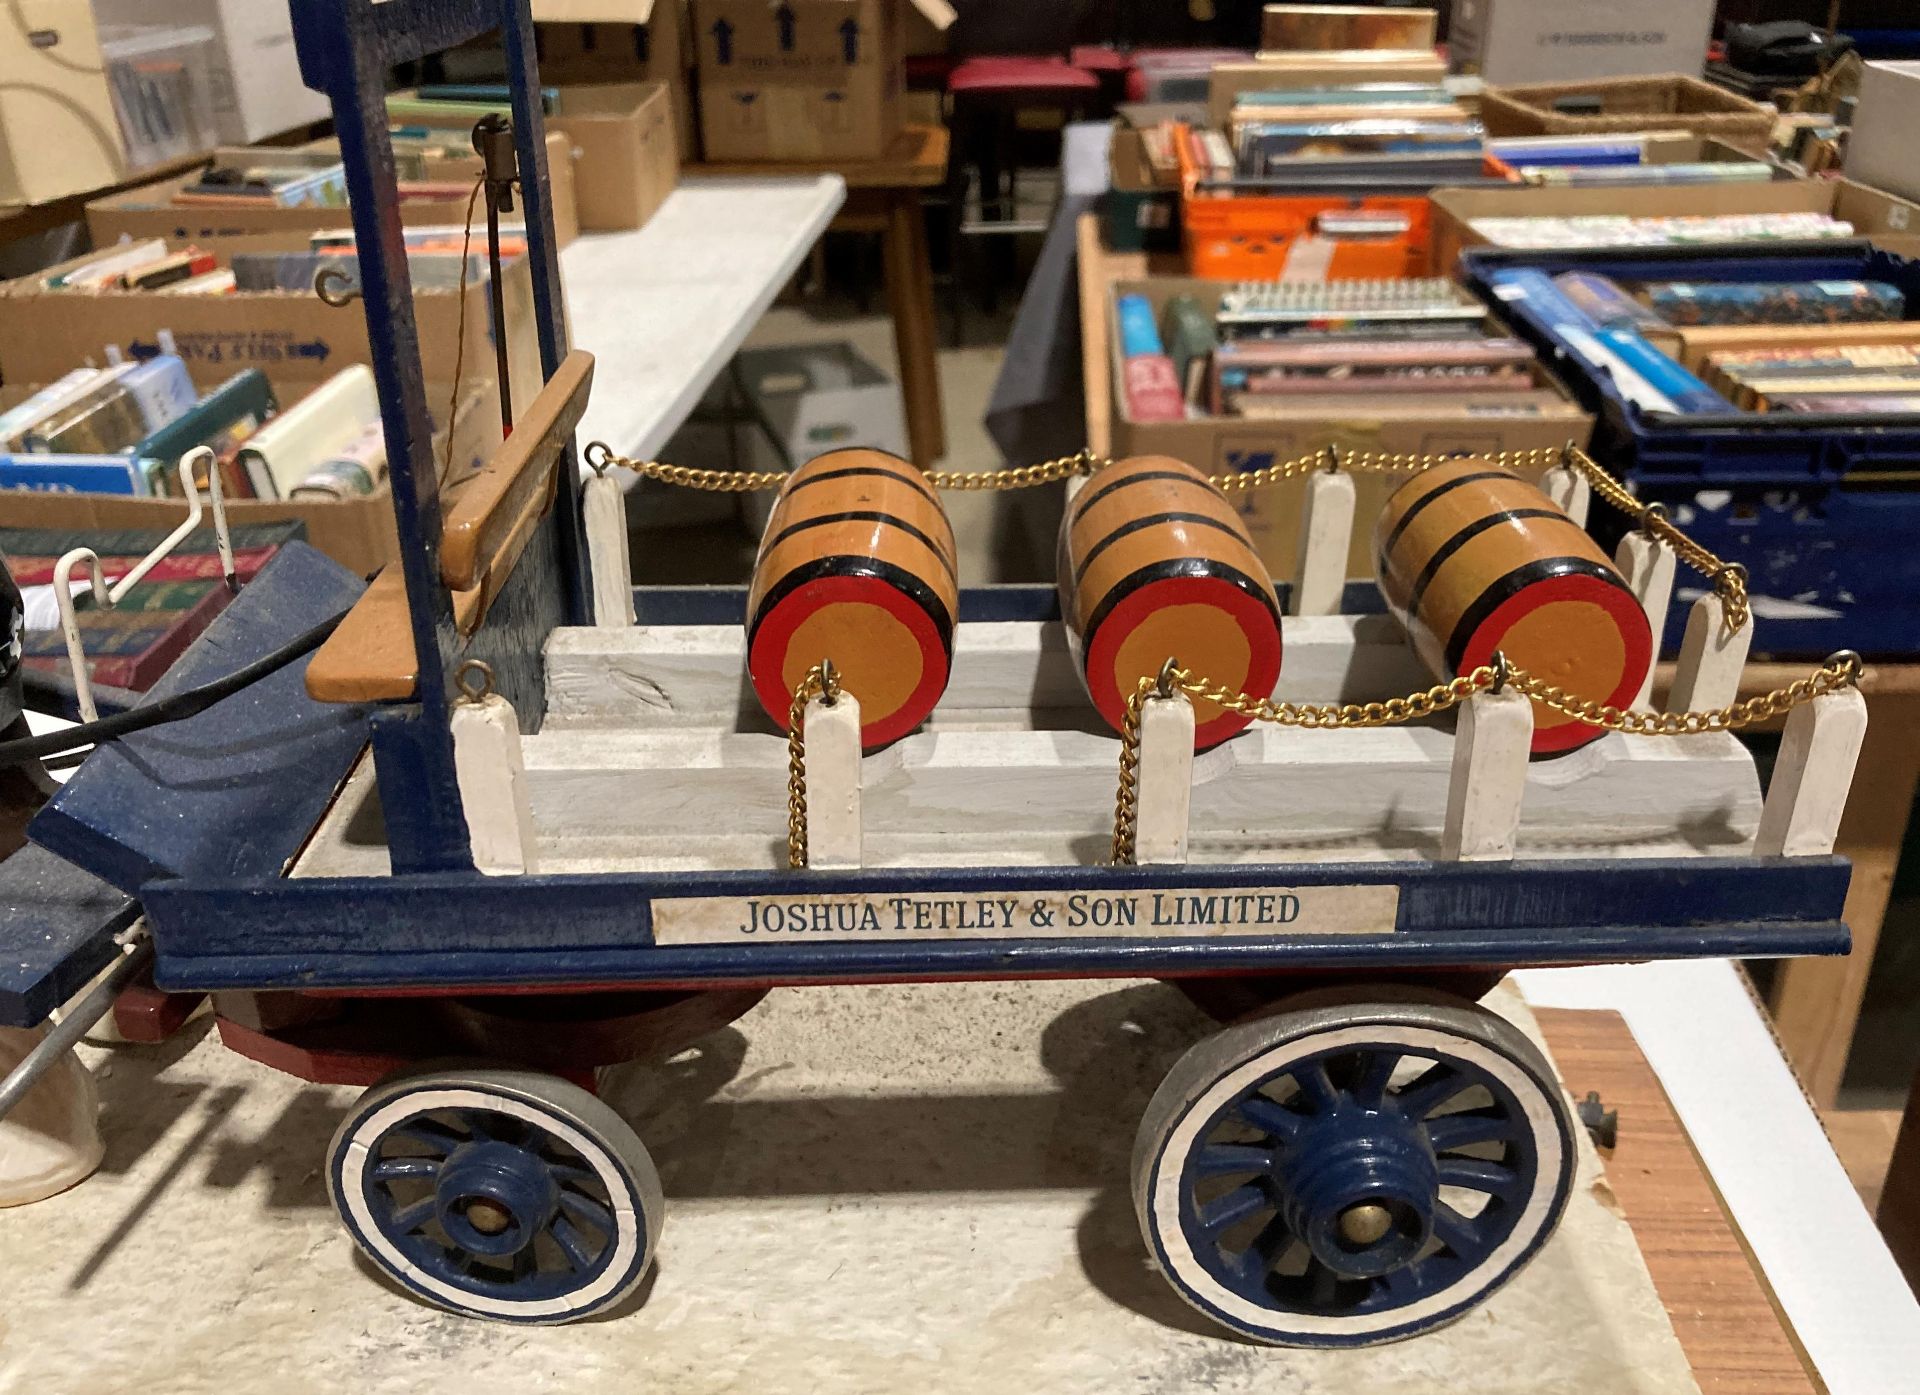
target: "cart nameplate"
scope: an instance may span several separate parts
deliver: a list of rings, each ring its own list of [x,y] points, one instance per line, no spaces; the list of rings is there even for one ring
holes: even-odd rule
[[[1059,889],[828,894],[805,896],[659,898],[651,903],[653,937],[657,944],[765,943],[852,941],[1069,938],[1190,938],[1391,934],[1395,926],[1400,888],[1392,884],[1330,886],[1063,891]]]

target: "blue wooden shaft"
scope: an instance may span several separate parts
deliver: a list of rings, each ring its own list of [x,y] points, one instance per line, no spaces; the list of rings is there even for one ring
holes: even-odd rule
[[[1850,939],[1840,917],[1850,870],[1843,858],[1719,858],[1480,863],[1404,863],[872,870],[840,873],[718,872],[701,875],[629,873],[491,878],[473,874],[223,883],[155,882],[142,891],[160,953],[158,976],[167,987],[449,987],[457,985],[697,984],[1052,976],[1140,976],[1337,969],[1376,973],[1407,967],[1625,962],[1663,958],[1845,953]],[[720,944],[661,946],[652,941],[652,903],[690,894],[747,898],[854,893],[936,896],[943,892],[1048,894],[1177,888],[1383,884],[1401,888],[1396,927],[1386,935],[1104,936],[1044,939],[908,940],[826,933],[765,934]]]
[[[551,185],[529,0],[505,0],[503,7],[512,11],[502,31],[512,96],[521,187],[543,377],[551,377],[568,351],[562,286],[551,206]],[[573,443],[570,439],[557,466],[558,486],[554,509],[556,558],[570,624],[593,624],[591,580],[581,504],[582,487]]]

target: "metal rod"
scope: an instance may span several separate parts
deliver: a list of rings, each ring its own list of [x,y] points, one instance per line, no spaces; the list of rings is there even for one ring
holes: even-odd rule
[[[143,938],[120,959],[82,1002],[56,1025],[0,1084],[0,1119],[4,1119],[42,1077],[111,1010],[121,990],[152,962],[154,953],[151,939]]]
[[[493,334],[503,436],[511,436],[514,425],[500,245],[499,204],[495,187],[490,183],[486,190],[488,228],[489,288],[493,325]]]
[[[472,143],[482,159],[488,225],[489,293],[503,436],[510,436],[514,429],[500,241],[500,212],[513,209],[513,186],[518,176],[511,123],[497,113],[489,113],[476,123]]]

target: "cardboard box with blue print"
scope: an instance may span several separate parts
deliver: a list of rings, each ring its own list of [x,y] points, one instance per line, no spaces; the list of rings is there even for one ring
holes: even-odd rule
[[[210,391],[248,367],[262,369],[281,408],[293,405],[345,367],[373,362],[361,303],[331,309],[309,292],[248,292],[214,296],[170,296],[155,292],[80,293],[47,291],[41,281],[82,259],[0,286],[0,407],[84,364],[105,362],[108,345],[135,359],[159,352],[164,328],[199,391]],[[413,303],[431,416],[436,433],[455,422],[450,456],[443,456],[445,437],[435,447],[451,481],[463,478],[485,460],[501,439],[487,285],[477,281],[465,290],[464,340],[460,294],[453,290],[421,290]],[[384,483],[372,494],[335,500],[258,499],[233,502],[234,519],[251,523],[299,519],[313,545],[358,572],[370,572],[398,556],[390,493]],[[181,503],[168,498],[9,492],[1,505],[10,524],[53,528],[167,528],[179,519]],[[509,358],[515,402],[523,412],[540,385],[530,268],[523,257],[508,266],[503,284],[507,308]],[[450,414],[457,361],[461,407]]]
[[[708,161],[878,159],[885,154],[902,128],[906,0],[698,0],[694,10],[703,155]],[[955,16],[944,0],[910,0],[913,11],[943,30]]]

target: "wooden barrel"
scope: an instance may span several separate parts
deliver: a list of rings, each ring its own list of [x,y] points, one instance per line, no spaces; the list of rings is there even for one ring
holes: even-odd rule
[[[1624,708],[1632,703],[1653,659],[1653,639],[1644,610],[1617,569],[1590,537],[1535,486],[1486,462],[1466,458],[1422,471],[1389,497],[1374,532],[1376,572],[1387,605],[1406,628],[1418,655],[1442,678],[1467,673],[1503,651],[1510,662],[1571,693]],[[1584,745],[1602,732],[1535,703],[1534,753],[1562,752]]]
[[[769,715],[785,729],[794,689],[811,666],[831,658],[845,687],[860,702],[863,744],[871,750],[908,734],[931,713],[947,685],[959,598],[952,529],[936,493],[916,466],[881,451],[850,449],[819,456],[791,473],[777,498],[761,541],[749,595],[747,630],[748,666],[752,686]]]
[[[1062,609],[1088,690],[1097,709],[1116,729],[1122,725],[1126,701],[1142,676],[1156,675],[1170,656],[1191,673],[1264,698],[1278,679],[1281,662],[1280,610],[1272,584],[1241,521],[1223,495],[1195,468],[1170,457],[1146,456],[1128,459],[1100,471],[1076,494],[1063,517],[1057,566]],[[1196,749],[1206,749],[1239,732],[1252,719],[1199,699],[1195,703]]]

